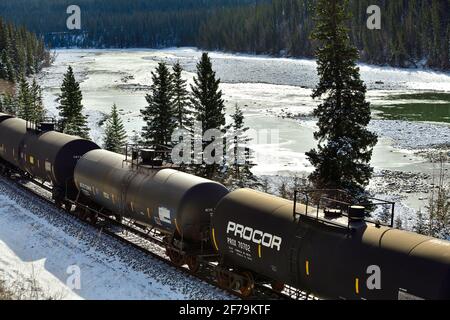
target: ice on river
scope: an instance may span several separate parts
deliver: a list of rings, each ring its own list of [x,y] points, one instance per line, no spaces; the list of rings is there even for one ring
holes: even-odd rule
[[[232,113],[235,103],[244,109],[247,126],[256,130],[266,129],[279,132],[279,147],[263,144],[251,146],[259,153],[255,172],[262,174],[274,174],[294,172],[308,172],[312,169],[303,154],[318,143],[313,139],[314,126],[306,122],[294,122],[279,116],[285,114],[310,114],[317,104],[311,97],[312,89],[317,82],[316,65],[313,60],[278,58],[211,52],[211,56],[216,73],[222,80],[221,88],[224,94],[228,114]],[[133,130],[140,131],[143,125],[140,110],[146,106],[145,96],[151,84],[151,73],[161,60],[172,64],[179,61],[186,70],[183,75],[191,84],[201,51],[190,48],[155,50],[134,49],[120,50],[58,50],[55,64],[43,72],[41,76],[44,86],[44,101],[51,114],[56,115],[57,97],[62,79],[68,65],[72,65],[80,81],[93,139],[101,144],[104,129],[97,124],[110,109],[114,102],[118,105],[128,133],[132,135]],[[362,77],[368,87],[368,99],[377,104],[390,105],[389,95],[394,94],[407,94],[429,90],[450,92],[450,75],[426,70],[398,69],[387,67],[376,67],[362,64],[361,69]],[[403,168],[422,162],[403,149],[403,144],[408,141],[407,149],[421,148],[437,144],[426,137],[445,137],[448,128],[441,125],[428,124],[427,129],[434,131],[433,135],[415,135],[415,139],[406,139],[412,135],[403,134],[403,129],[408,130],[412,126],[401,122],[392,122],[386,121],[374,127],[381,136],[372,164],[378,169]],[[397,132],[382,130],[376,129],[383,128],[397,128]],[[398,104],[402,101],[396,99],[394,103]]]

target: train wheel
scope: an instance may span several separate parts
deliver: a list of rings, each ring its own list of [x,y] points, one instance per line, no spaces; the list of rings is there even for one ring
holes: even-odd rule
[[[196,273],[198,272],[200,268],[200,264],[197,257],[195,256],[188,256],[186,260],[186,263],[189,269],[192,273]]]
[[[284,283],[278,281],[274,281],[271,283],[271,287],[275,292],[280,293],[284,290],[285,286]]]
[[[97,222],[98,221],[96,216],[91,214],[88,214],[86,218],[85,217],[85,221],[89,223],[90,224],[95,225]]]
[[[250,297],[253,293],[255,283],[254,280],[253,275],[249,272],[244,272],[240,275],[243,276],[242,282],[240,285],[239,291],[243,297]]]
[[[168,256],[171,262],[178,267],[183,265],[185,261],[184,257],[181,254],[174,250],[169,248],[166,248],[166,253]]]
[[[217,281],[220,287],[230,289],[231,285],[231,281],[230,276],[226,273],[219,270],[216,275]]]
[[[70,202],[66,201],[64,202],[64,206],[66,210],[66,211],[70,213],[72,210],[72,204]]]

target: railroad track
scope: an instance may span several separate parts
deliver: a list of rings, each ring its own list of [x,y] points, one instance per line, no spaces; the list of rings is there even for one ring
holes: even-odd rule
[[[232,296],[245,300],[317,300],[317,298],[295,288],[286,287],[283,292],[274,291],[270,286],[255,284],[254,293],[251,297],[244,297],[237,292],[228,288],[221,287],[216,281],[214,269],[216,265],[212,262],[203,262],[202,267],[198,272],[194,273],[184,266],[179,266],[173,263],[166,254],[162,237],[155,232],[146,232],[133,225],[130,221],[119,222],[112,218],[102,215],[100,221],[95,224],[90,223],[81,219],[72,212],[70,213],[56,206],[50,195],[45,195],[45,191],[50,191],[49,187],[31,179],[5,177],[16,186],[23,190],[32,196],[37,197],[54,207],[84,224],[97,229],[101,233],[105,234],[154,258],[171,266],[187,276],[194,277],[213,286],[222,290]]]

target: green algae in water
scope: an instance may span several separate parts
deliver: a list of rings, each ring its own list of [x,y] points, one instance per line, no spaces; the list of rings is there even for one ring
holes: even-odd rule
[[[394,103],[387,106],[374,106],[374,110],[378,111],[378,116],[386,119],[397,120],[420,121],[443,122],[450,123],[450,93],[428,92],[424,92],[420,93],[395,95],[390,96],[388,99],[394,102]],[[395,104],[396,100],[402,100],[402,103]],[[412,101],[409,104],[408,100]]]

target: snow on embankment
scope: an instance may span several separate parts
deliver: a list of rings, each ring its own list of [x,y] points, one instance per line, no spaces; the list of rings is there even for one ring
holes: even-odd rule
[[[72,218],[37,198],[19,189],[0,177],[0,279],[10,286],[20,281],[34,281],[45,297],[52,297],[58,299],[223,299],[228,297],[215,288],[196,279],[190,278],[164,263],[150,257],[135,249],[125,245]],[[65,284],[73,272],[69,267],[74,265],[79,267],[81,272],[80,282],[81,288],[72,290]]]

